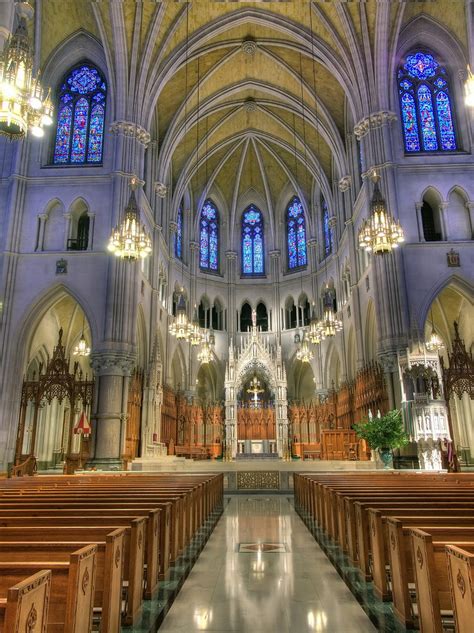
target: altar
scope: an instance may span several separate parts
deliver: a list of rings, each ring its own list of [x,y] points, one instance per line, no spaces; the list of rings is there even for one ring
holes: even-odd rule
[[[276,337],[260,331],[256,324],[256,315],[255,310],[252,314],[252,326],[247,333],[241,334],[241,345],[236,349],[231,339],[225,377],[225,448],[227,457],[233,459],[249,456],[256,458],[279,457],[283,459],[288,457],[289,451],[287,387],[286,372],[282,358],[281,347]]]

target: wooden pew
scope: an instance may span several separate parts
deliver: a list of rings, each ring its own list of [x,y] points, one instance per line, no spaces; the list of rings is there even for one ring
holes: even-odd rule
[[[92,620],[95,573],[95,564],[96,546],[88,545],[71,554],[68,562],[48,563],[47,568],[51,573],[51,585],[46,633],[87,633],[91,632]],[[26,562],[22,563],[6,562],[0,562],[0,595],[4,594],[13,586],[28,576],[43,571],[45,566],[45,562]],[[25,627],[25,631],[35,631]]]
[[[454,617],[456,633],[471,633],[473,629],[474,617],[474,546],[463,546],[463,548],[452,545],[446,545],[446,551],[448,562],[448,574],[450,585],[452,605],[454,613]]]
[[[474,507],[466,510],[437,509],[436,514],[432,508],[424,510],[414,506],[414,508],[395,509],[391,508],[375,509],[368,509],[370,532],[371,573],[374,584],[374,590],[380,599],[387,600],[392,596],[388,586],[387,569],[391,568],[390,549],[395,550],[403,536],[398,530],[406,530],[410,527],[430,526],[435,527],[441,526],[474,527]],[[406,549],[409,550],[409,542],[406,538]]]
[[[123,619],[126,624],[130,624],[135,621],[142,603],[143,587],[145,518],[132,520],[131,527],[124,528],[123,537],[123,563],[124,581],[128,583],[126,605]],[[68,525],[64,526],[38,525],[41,519],[36,519],[36,526],[32,527],[25,518],[21,530],[21,538],[26,541],[96,542],[104,541],[108,535],[115,530],[118,526],[76,526]],[[19,537],[18,527],[0,527],[0,543],[17,542]]]
[[[36,630],[40,633],[46,630],[51,583],[51,570],[42,570],[18,582],[7,590],[6,597],[0,597],[0,633],[24,632],[35,631],[32,627],[34,622]]]
[[[460,529],[452,528],[452,535],[436,533],[432,530],[428,532],[414,528],[410,532],[416,591],[416,599],[418,610],[420,633],[443,633],[441,611],[452,611],[451,592],[449,583],[446,550],[446,545],[455,545],[460,548],[474,548],[474,530],[470,533],[466,531],[465,536]]]
[[[100,609],[100,633],[117,633],[120,628],[122,592],[123,548],[124,529],[120,528],[107,535],[105,541],[93,543],[97,546],[95,565],[94,609]],[[68,562],[71,553],[91,543],[34,541],[16,541],[11,542],[0,542],[0,562],[21,563],[30,561],[41,562],[45,564],[60,562]]]

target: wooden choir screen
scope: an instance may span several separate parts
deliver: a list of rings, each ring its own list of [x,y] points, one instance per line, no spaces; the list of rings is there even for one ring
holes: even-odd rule
[[[134,459],[139,456],[141,435],[142,404],[143,402],[143,370],[136,368],[132,374],[129,385],[127,411],[126,436],[125,442],[124,459],[128,461]]]
[[[275,418],[275,412],[274,408],[268,407],[257,408],[245,407],[239,407],[237,417],[237,436],[239,440],[264,440],[276,439]]]
[[[191,455],[204,457],[219,457],[222,451],[223,433],[223,407],[218,403],[188,401],[181,393],[175,393],[170,387],[165,387],[163,391],[163,400],[161,420],[161,441],[167,445],[169,454]]]
[[[326,459],[367,459],[367,452],[365,446],[361,446],[352,430],[352,425],[368,417],[369,408],[374,415],[380,410],[382,414],[388,411],[388,397],[382,368],[376,363],[371,363],[359,370],[354,381],[345,383],[337,390],[331,390],[326,398],[303,402],[295,402],[289,405],[289,415],[294,455],[302,457],[307,453]]]

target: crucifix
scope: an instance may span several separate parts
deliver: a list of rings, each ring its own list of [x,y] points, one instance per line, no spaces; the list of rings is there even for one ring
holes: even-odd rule
[[[248,393],[253,394],[253,403],[255,408],[259,407],[258,406],[258,394],[262,393],[265,391],[264,390],[261,386],[261,384],[257,377],[257,375],[254,375],[253,379],[251,380],[249,388],[247,390]]]

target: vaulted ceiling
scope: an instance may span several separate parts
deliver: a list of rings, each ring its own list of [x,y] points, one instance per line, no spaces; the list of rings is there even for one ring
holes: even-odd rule
[[[188,189],[195,205],[206,193],[218,192],[231,217],[240,197],[255,189],[271,210],[291,190],[297,190],[307,202],[316,180],[328,195],[333,181],[348,174],[345,134],[363,115],[393,106],[389,78],[397,52],[399,37],[404,28],[422,14],[457,39],[460,49],[466,49],[466,3],[462,0],[437,0],[429,2],[337,2],[296,0],[292,2],[163,2],[126,0],[90,2],[65,2],[61,0],[42,0],[42,64],[63,41],[80,31],[87,31],[103,45],[115,104],[114,119],[138,119],[159,143],[160,152],[155,179],[171,186],[175,201]]]

